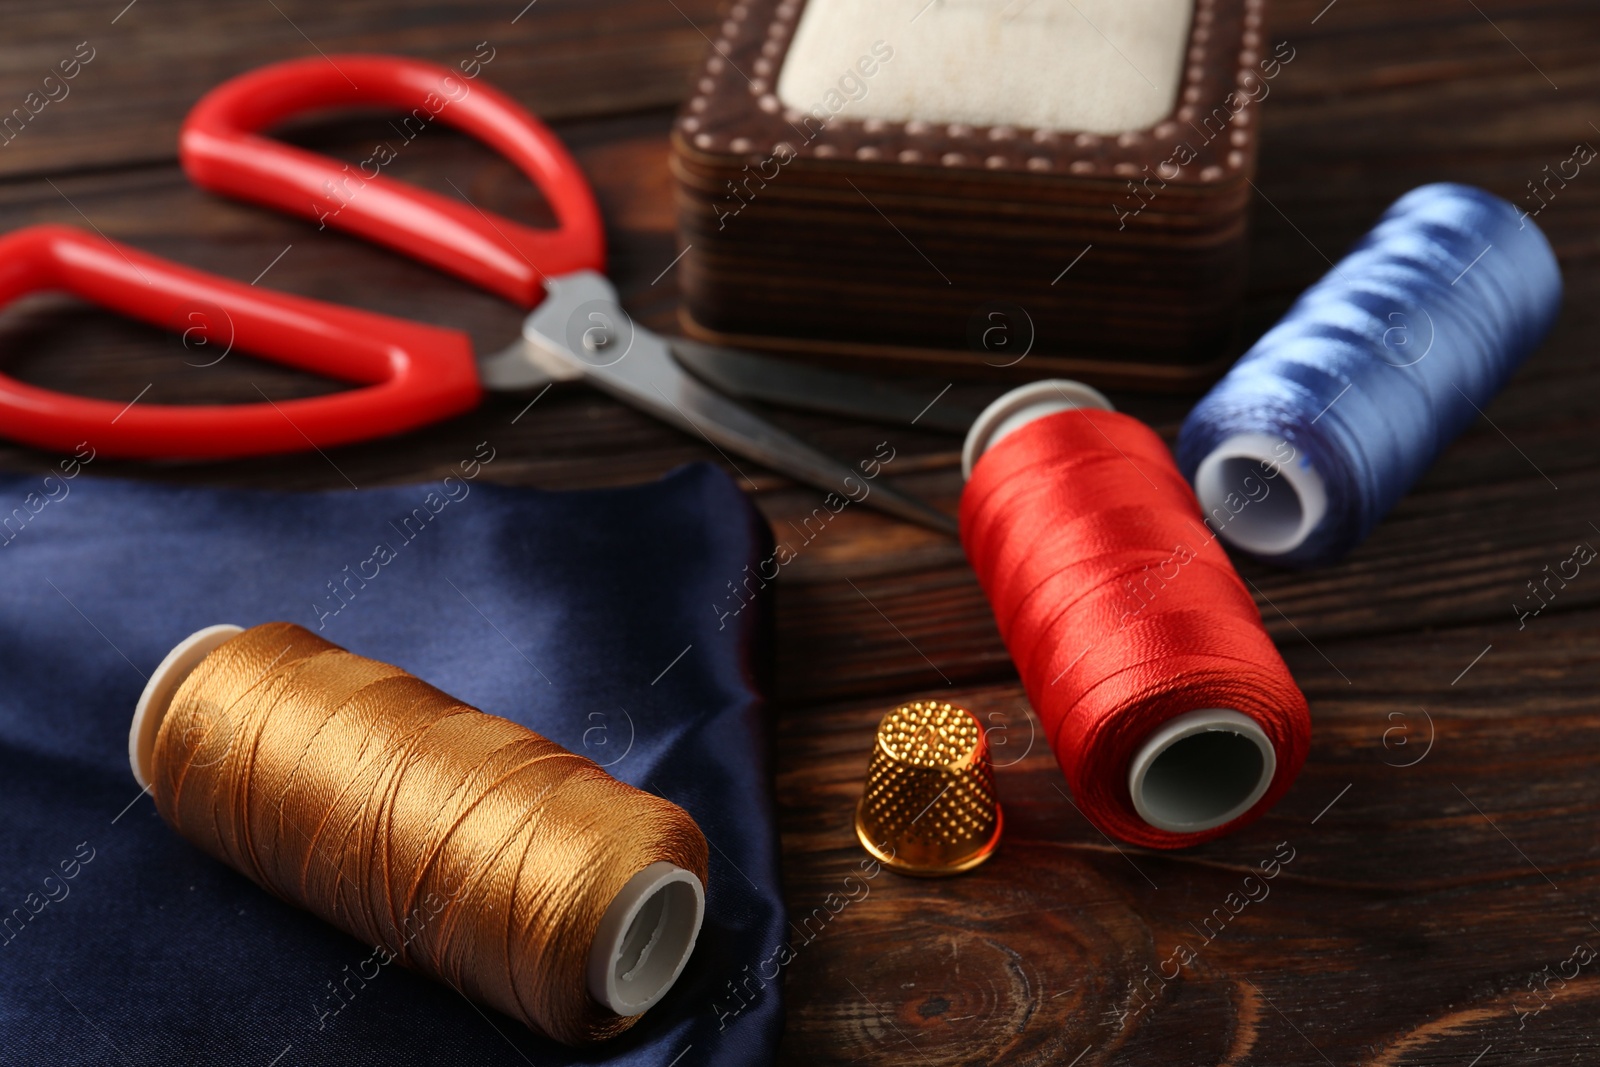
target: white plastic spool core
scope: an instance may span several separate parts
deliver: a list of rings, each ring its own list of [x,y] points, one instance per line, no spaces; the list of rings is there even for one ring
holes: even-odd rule
[[[160,725],[179,686],[212,650],[243,631],[242,627],[231,624],[218,624],[197,631],[174,647],[152,673],[137,703],[129,733],[129,757],[134,778],[145,790],[151,787],[153,750]]]
[[[674,984],[692,953],[704,915],[704,889],[696,875],[666,861],[657,861],[644,868],[624,885],[607,909],[589,950],[587,974],[589,992],[596,1000],[623,1016],[640,1014],[660,1000]]]
[[[1167,721],[1148,737],[1129,765],[1129,788],[1135,810],[1148,825],[1171,832],[1193,833],[1224,825],[1249,811],[1264,795],[1275,775],[1276,759],[1273,746],[1257,722],[1234,710],[1209,708],[1192,711]]]
[[[594,999],[622,1017],[641,1014],[662,998],[677,980],[693,951],[704,917],[704,888],[694,873],[660,860],[637,872],[616,894],[602,918],[587,956],[586,985]],[[178,644],[152,673],[136,707],[129,734],[129,755],[134,777],[143,788],[150,788],[153,750],[158,730],[177,690],[209,652],[244,630],[237,625],[221,624],[201,629]]]
[[[1115,411],[1110,399],[1088,385],[1065,379],[1051,379],[1033,382],[1011,390],[988,405],[969,428],[962,452],[963,477],[969,479],[977,461],[985,451],[1006,436],[1037,419],[1062,412],[1084,408]]]
[[[1258,723],[1236,710],[1209,708],[1187,712],[1169,720],[1147,737],[1129,765],[1129,788],[1137,815],[1152,827],[1178,833],[1193,833],[1223,825],[1248,811],[1265,793],[1276,773],[1275,749]],[[1110,401],[1091,387],[1069,380],[1044,380],[1019,387],[998,398],[981,413],[969,431],[963,450],[963,472],[968,478],[982,453],[996,442],[1038,418],[1077,408],[1114,409]],[[1266,452],[1250,452],[1275,459],[1274,440],[1257,435]],[[1306,467],[1301,477],[1307,474],[1322,486],[1314,471]]]
[[[1200,462],[1195,475],[1195,491],[1208,522],[1223,540],[1241,549],[1267,558],[1284,555],[1299,547],[1326,516],[1328,503],[1325,482],[1304,459],[1284,461],[1281,452],[1284,440],[1261,434],[1237,434],[1224,440]]]

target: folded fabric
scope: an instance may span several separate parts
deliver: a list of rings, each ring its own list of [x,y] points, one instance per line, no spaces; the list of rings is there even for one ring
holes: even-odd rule
[[[0,478],[0,861],[0,1044],[7,1062],[69,1064],[626,1064],[752,1064],[770,1061],[782,1022],[777,983],[744,981],[785,937],[757,673],[763,627],[761,610],[727,612],[727,591],[768,549],[767,527],[730,479],[710,466],[688,466],[653,484],[621,490],[558,494],[494,486],[477,478],[494,453],[486,446],[443,483],[357,492],[279,493],[180,488],[80,477],[82,463],[63,460],[62,475]],[[126,742],[131,713],[148,674],[177,641],[209,623],[282,620],[296,622],[361,655],[395,664],[474,706],[519,722],[689,810],[712,843],[706,919],[696,951],[675,989],[623,1038],[584,1050],[565,1048],[398,965],[371,972],[372,949],[271,895],[187,843],[164,823],[130,776]]]

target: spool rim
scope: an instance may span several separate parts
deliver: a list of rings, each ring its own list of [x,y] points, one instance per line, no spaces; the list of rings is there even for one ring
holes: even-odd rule
[[[1129,765],[1128,786],[1136,814],[1150,827],[1176,833],[1197,833],[1224,825],[1251,811],[1266,793],[1276,775],[1278,757],[1270,740],[1257,721],[1232,709],[1208,708],[1195,710],[1172,718],[1149,734]],[[1205,775],[1210,792],[1185,787],[1185,772],[1192,772],[1197,758],[1209,762]],[[1258,761],[1252,766],[1245,753],[1253,748]],[[1224,736],[1239,739],[1238,744],[1224,740]],[[1217,764],[1222,762],[1224,774],[1217,774]]]
[[[649,1009],[670,991],[692,955],[704,917],[704,888],[698,876],[667,861],[656,861],[636,873],[614,897],[598,927],[588,955],[587,984],[592,998],[623,1017],[638,1015]]]
[[[216,624],[194,632],[174,647],[151,674],[136,705],[130,727],[128,746],[130,766],[136,782],[146,789],[151,788],[151,763],[156,736],[173,697],[182,683],[212,650],[245,630],[236,624]]]
[[[1004,437],[1037,419],[1065,411],[1083,408],[1115,411],[1111,401],[1091,386],[1070,379],[1048,379],[1025,384],[1009,391],[988,405],[969,428],[962,450],[963,479],[970,479],[973,468],[982,454]]]
[[[1287,522],[1282,498],[1268,510],[1256,506],[1272,499],[1271,490],[1259,501],[1249,501],[1222,524],[1211,524],[1221,539],[1242,550],[1268,558],[1286,555],[1301,547],[1328,514],[1327,488],[1320,474],[1306,461],[1283,463],[1277,453],[1284,439],[1257,433],[1243,433],[1227,437],[1208,453],[1197,467],[1193,481],[1196,496],[1208,523],[1219,509],[1228,513],[1227,498],[1236,494],[1242,482],[1234,465],[1241,462],[1276,468],[1290,494],[1297,517]]]

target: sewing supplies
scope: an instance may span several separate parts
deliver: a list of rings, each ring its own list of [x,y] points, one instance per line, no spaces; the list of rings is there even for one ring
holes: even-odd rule
[[[1439,455],[1476,417],[1549,331],[1561,304],[1562,282],[1554,252],[1533,219],[1487,191],[1456,184],[1431,184],[1414,189],[1396,201],[1352,251],[1306,292],[1199,403],[1183,424],[1176,449],[1180,466],[1192,481],[1208,522],[1231,545],[1275,563],[1303,566],[1331,563],[1362,541]]]
[[[969,871],[991,857],[999,846],[1004,819],[995,792],[987,739],[983,728],[969,711],[946,702],[922,701],[903,704],[885,715],[879,724],[854,822],[858,839],[867,852],[890,869],[911,875],[940,876]]]
[[[1296,55],[1293,45],[1265,37],[1262,0],[1082,0],[1069,4],[981,0],[742,0],[729,9],[673,131],[672,167],[677,193],[684,331],[705,342],[780,352],[819,362],[1033,377],[1045,372],[1151,388],[1192,388],[1213,379],[1242,294],[1261,105]]]
[[[151,792],[163,817],[188,840],[264,887],[403,962],[563,1042],[578,1044],[618,1035],[672,987],[694,947],[704,909],[707,843],[688,813],[667,801],[619,782],[589,761],[514,723],[470,708],[397,668],[352,654],[291,623],[270,623],[247,629],[211,626],[180,643],[152,674],[134,716],[128,745],[135,778]]]
[[[225,458],[329,447],[406,431],[465,412],[478,404],[484,390],[526,390],[581,379],[714,445],[826,490],[849,492],[858,474],[703,385],[673,361],[669,342],[632,322],[604,276],[603,229],[597,205],[578,165],[550,131],[509,97],[448,69],[405,58],[353,55],[282,62],[243,74],[215,88],[196,105],[183,127],[179,154],[187,175],[202,187],[345,230],[418,259],[532,310],[520,338],[504,351],[475,359],[466,333],[314,301],[192,270],[65,225],[32,226],[0,238],[0,305],[39,289],[60,289],[164,329],[199,318],[208,341],[363,386],[327,396],[229,406],[134,404],[70,396],[0,376],[0,418],[8,437],[42,448],[70,451],[87,438],[102,455],[130,458]],[[531,228],[456,200],[265,137],[260,131],[309,111],[376,105],[429,114],[504,153],[540,189],[560,223],[554,231]],[[954,521],[924,502],[881,483],[867,499],[869,506],[952,534]]]
[[[1242,826],[1267,810],[1290,786],[1309,748],[1309,709],[1268,635],[1251,597],[1210,530],[1165,445],[1150,428],[1114,410],[1100,393],[1076,382],[1042,381],[1013,390],[990,405],[969,432],[962,460],[969,479],[961,501],[962,540],[1021,679],[1082,813],[1103,832],[1143,846],[1173,848],[1207,841]]]

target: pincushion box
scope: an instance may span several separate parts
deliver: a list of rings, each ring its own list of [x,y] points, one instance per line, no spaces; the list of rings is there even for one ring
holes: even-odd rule
[[[1114,384],[1181,388],[1215,375],[1241,296],[1259,104],[1294,53],[1290,45],[1265,46],[1261,0],[1166,0],[1136,5],[1094,0],[1071,5],[1009,0],[744,0],[731,8],[674,131],[672,165],[677,184],[685,329],[703,339],[819,359],[944,368],[1007,369],[1024,376],[1065,373]]]

